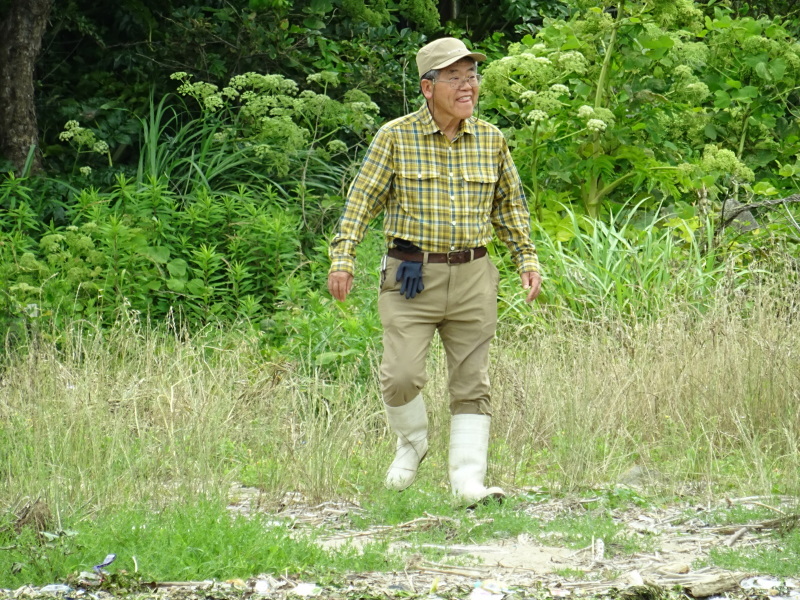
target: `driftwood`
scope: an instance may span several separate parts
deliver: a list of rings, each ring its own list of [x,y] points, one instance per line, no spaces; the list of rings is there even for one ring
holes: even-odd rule
[[[739,203],[733,199],[726,199],[723,203],[721,218],[719,228],[722,229],[729,226],[736,220],[746,213],[751,213],[751,211],[756,209],[780,205],[785,205],[800,202],[800,194],[794,194],[785,198],[768,200],[746,204]],[[755,223],[755,219],[751,215],[747,220]]]

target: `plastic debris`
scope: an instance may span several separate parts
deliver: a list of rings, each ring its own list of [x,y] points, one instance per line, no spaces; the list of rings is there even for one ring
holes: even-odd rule
[[[51,584],[43,587],[38,591],[43,594],[48,594],[67,593],[73,590],[70,586],[62,584]]]
[[[507,586],[502,582],[495,580],[486,580],[474,583],[474,588],[469,596],[469,600],[501,600],[507,591]]]
[[[314,583],[299,583],[290,593],[303,597],[308,597],[315,596],[321,593],[322,590]]]
[[[596,562],[602,562],[605,557],[605,545],[603,539],[597,539],[593,541],[593,560]]]
[[[502,594],[493,593],[485,589],[481,588],[474,588],[468,597],[468,600],[500,600],[505,596]]]
[[[484,589],[493,593],[503,593],[508,591],[507,585],[505,583],[495,580],[486,580],[481,583],[479,587]]]
[[[116,554],[111,553],[107,555],[103,561],[99,564],[94,566],[93,569],[96,572],[100,572],[104,568],[108,566],[114,562],[116,558]]]
[[[740,583],[740,587],[744,589],[772,589],[781,587],[782,583],[779,579],[772,577],[752,577],[742,580]]]

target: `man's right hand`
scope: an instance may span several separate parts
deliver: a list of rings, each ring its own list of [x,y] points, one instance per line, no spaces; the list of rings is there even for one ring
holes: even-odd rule
[[[329,274],[328,281],[328,290],[335,299],[341,302],[345,300],[352,288],[353,282],[353,275],[344,271],[334,271]]]

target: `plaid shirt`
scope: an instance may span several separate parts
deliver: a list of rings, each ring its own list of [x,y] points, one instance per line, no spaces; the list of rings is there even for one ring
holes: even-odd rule
[[[504,137],[496,127],[474,117],[462,122],[458,134],[452,142],[440,132],[425,104],[417,111],[392,121],[380,128],[370,146],[360,170],[350,187],[346,204],[337,232],[330,245],[331,271],[354,273],[355,246],[362,240],[367,226],[380,212],[385,212],[383,225],[387,248],[392,246],[394,237],[408,240],[428,252],[446,252],[484,246],[492,239],[493,229],[509,248],[519,272],[539,271],[536,249],[530,239],[529,212],[521,182]]]

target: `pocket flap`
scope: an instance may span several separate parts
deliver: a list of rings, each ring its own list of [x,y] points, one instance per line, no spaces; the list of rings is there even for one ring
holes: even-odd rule
[[[469,171],[464,173],[464,179],[469,182],[476,183],[496,183],[498,179],[498,175],[494,172],[489,170],[477,170],[475,171]]]

